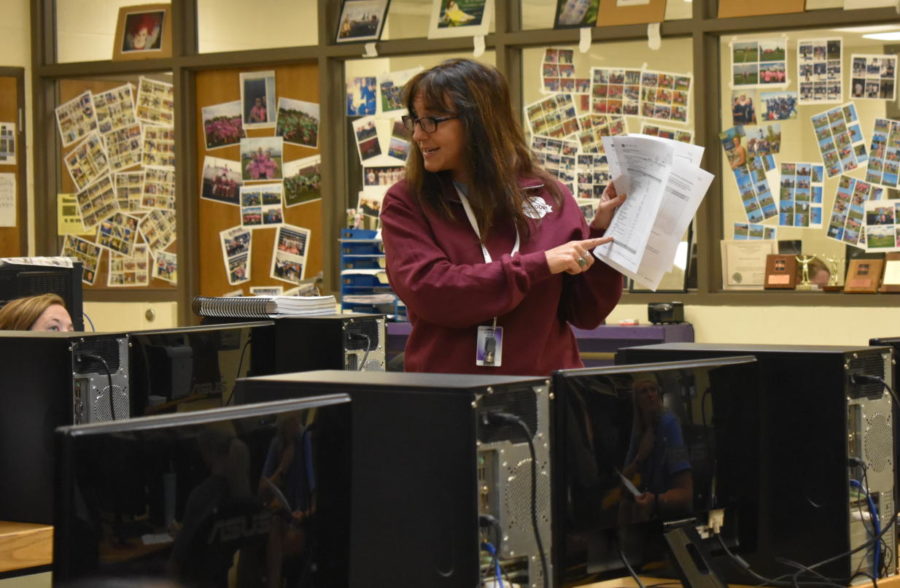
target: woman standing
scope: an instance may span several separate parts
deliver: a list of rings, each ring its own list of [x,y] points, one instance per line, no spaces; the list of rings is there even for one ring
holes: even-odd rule
[[[405,350],[405,370],[430,372],[547,375],[557,369],[582,366],[571,325],[581,328],[596,328],[620,300],[622,275],[594,258],[589,251],[612,239],[601,237],[623,197],[609,184],[589,227],[570,192],[533,161],[519,124],[513,113],[506,81],[498,71],[468,59],[450,60],[417,75],[406,85],[404,124],[413,136],[405,179],[389,188],[381,212],[388,277],[394,290],[406,304],[412,329]]]

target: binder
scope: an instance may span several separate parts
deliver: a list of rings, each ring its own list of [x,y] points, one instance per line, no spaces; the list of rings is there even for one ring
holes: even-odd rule
[[[196,296],[192,302],[192,308],[195,314],[206,317],[233,318],[276,318],[282,316],[314,316],[337,314],[336,299],[332,294],[323,296],[252,296],[230,297],[212,297]]]

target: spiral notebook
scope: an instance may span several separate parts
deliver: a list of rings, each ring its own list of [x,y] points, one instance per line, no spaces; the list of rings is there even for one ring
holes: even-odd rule
[[[284,316],[312,316],[329,315],[337,313],[337,304],[334,295],[324,295],[322,296],[250,296],[228,297],[208,297],[198,296],[193,299],[192,306],[194,313],[200,316],[227,318],[274,318]]]

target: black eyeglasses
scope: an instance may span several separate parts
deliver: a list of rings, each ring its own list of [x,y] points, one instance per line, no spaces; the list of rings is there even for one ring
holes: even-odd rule
[[[459,115],[453,115],[438,117],[426,117],[416,118],[406,115],[402,117],[403,126],[411,133],[415,132],[414,131],[417,122],[423,131],[430,134],[436,131],[439,123],[449,120],[459,118]]]

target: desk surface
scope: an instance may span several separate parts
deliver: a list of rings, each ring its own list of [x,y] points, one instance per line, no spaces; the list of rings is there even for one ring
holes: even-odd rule
[[[636,588],[638,585],[632,577],[625,577],[587,585],[582,588]],[[677,588],[681,586],[678,580],[641,577],[642,581],[646,587],[657,586],[668,588]],[[878,588],[900,588],[900,575],[879,579],[878,584]],[[863,584],[855,584],[853,588],[863,588],[872,587],[873,583],[867,583]],[[746,586],[731,585],[731,588],[759,588]]]
[[[52,563],[53,526],[28,523],[8,522],[0,522],[0,572],[6,572],[36,567],[47,566]]]

